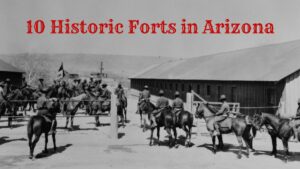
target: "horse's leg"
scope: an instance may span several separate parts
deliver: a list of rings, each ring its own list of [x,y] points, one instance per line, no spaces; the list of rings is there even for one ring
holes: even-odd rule
[[[241,136],[237,136],[237,141],[238,139],[239,146],[238,159],[240,159],[242,154],[242,145],[243,147],[242,137]]]
[[[217,136],[218,138],[219,143],[218,141],[219,145],[218,143],[218,148],[222,150],[224,147],[223,139],[221,134]]]
[[[169,142],[168,143],[170,149],[171,147],[171,142],[172,138],[171,129],[170,128],[166,128],[166,132],[167,132],[169,138]]]
[[[213,149],[213,153],[216,154],[216,146],[215,142],[216,138],[215,136],[212,136]]]
[[[32,131],[28,131],[28,143],[30,152],[29,153],[29,158],[33,158],[32,144],[32,139],[33,135]]]
[[[96,127],[100,126],[99,115],[96,115],[95,118],[96,125],[95,123]]]
[[[173,129],[174,137],[174,144],[176,147],[177,143],[177,132],[176,127],[171,128]],[[177,145],[176,149],[178,147]]]
[[[247,159],[249,156],[249,150],[250,144],[249,146],[250,143],[249,142],[250,138],[246,136],[243,136],[243,139],[246,145],[247,155]]]
[[[74,116],[76,115],[71,115],[71,129],[74,129],[73,120],[74,122]]]
[[[56,145],[56,132],[54,132],[52,134],[53,148],[55,153],[57,148]],[[53,130],[55,131],[57,126],[57,122],[56,119],[54,123]]]
[[[183,127],[183,131],[184,130],[186,134],[185,143],[184,143],[187,148],[189,144],[188,142],[189,132],[189,131],[186,126],[185,124]]]
[[[48,133],[45,133],[45,142],[44,149],[43,153],[48,153],[47,145],[48,143]]]
[[[66,123],[65,128],[67,129],[68,128],[69,118],[70,118],[68,114],[66,117]]]
[[[37,134],[35,134],[35,138],[31,145],[30,152],[30,158],[33,158],[34,149],[37,143],[38,142],[40,137],[42,133],[40,132]]]
[[[272,149],[271,155],[274,155],[276,158],[277,154],[277,140],[276,136],[272,135],[271,136],[272,141],[272,145],[273,151]]]
[[[160,127],[157,126],[157,137],[158,145],[160,145]]]
[[[284,157],[284,161],[287,162],[288,160],[289,151],[288,148],[288,139],[284,138],[282,140],[284,148],[285,153]]]
[[[153,136],[154,128],[151,128],[151,132],[149,145],[150,146],[154,145],[153,144]]]
[[[125,123],[127,122],[127,111],[125,107],[124,109],[123,112],[124,110]]]
[[[192,145],[191,144],[191,136],[192,128],[192,124],[191,124],[188,129],[189,131],[189,139],[188,146]]]

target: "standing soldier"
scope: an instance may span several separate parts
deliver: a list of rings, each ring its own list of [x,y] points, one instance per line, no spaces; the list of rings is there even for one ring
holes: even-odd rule
[[[175,117],[175,123],[177,122],[178,116],[180,112],[184,110],[184,105],[183,101],[180,97],[180,94],[177,90],[174,95],[175,96],[175,100],[174,98],[172,105],[173,113]]]
[[[7,99],[4,93],[4,82],[2,82],[4,81],[0,82],[0,113],[3,114],[4,114],[6,109]]]
[[[298,124],[297,125],[296,120],[300,120],[300,97],[298,100],[298,107],[296,113],[296,115],[293,119],[292,117],[291,124],[292,128],[293,126],[294,137],[296,140],[296,142],[299,142],[298,133],[297,129],[300,124]]]
[[[121,101],[122,102],[125,109],[126,111],[127,103],[127,99],[123,88],[121,83],[119,83],[117,88],[115,89],[114,93],[117,97],[117,101]]]
[[[165,97],[164,96],[164,92],[165,91],[161,90],[159,92],[159,98],[157,99],[156,106],[159,109],[154,111],[155,112],[150,113],[150,118],[152,122],[151,128],[153,128],[157,126],[156,119],[157,116],[159,116],[160,112],[165,108],[169,106],[169,102],[167,98]]]
[[[214,136],[219,135],[220,135],[220,131],[219,130],[220,126],[219,122],[220,122],[226,119],[230,110],[230,108],[226,100],[226,96],[225,95],[221,95],[220,100],[222,103],[220,110],[216,113],[214,124],[214,126],[215,130],[213,134]]]
[[[4,94],[7,98],[8,95],[11,91],[11,85],[10,80],[8,77],[5,81],[3,91]]]

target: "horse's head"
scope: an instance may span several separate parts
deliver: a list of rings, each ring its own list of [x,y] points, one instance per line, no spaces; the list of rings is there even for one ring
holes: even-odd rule
[[[205,108],[204,107],[204,103],[200,102],[202,103],[198,103],[197,106],[195,114],[195,118],[201,118],[199,119],[204,118],[204,114]]]
[[[264,123],[264,118],[262,117],[262,113],[255,113],[252,119],[252,125],[258,130],[261,128]]]
[[[60,112],[60,103],[58,99],[56,98],[50,98],[47,103],[47,108],[50,110],[54,111],[56,113]]]

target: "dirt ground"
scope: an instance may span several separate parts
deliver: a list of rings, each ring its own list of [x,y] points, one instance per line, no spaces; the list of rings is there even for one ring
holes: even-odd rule
[[[171,169],[182,168],[213,168],[224,169],[241,168],[245,169],[260,168],[270,168],[274,169],[279,168],[298,168],[300,164],[300,144],[293,142],[288,143],[291,154],[288,163],[284,163],[281,156],[275,158],[269,155],[271,148],[271,141],[267,133],[258,133],[254,141],[254,147],[257,151],[250,154],[250,157],[243,156],[242,159],[237,159],[237,138],[233,135],[224,135],[225,150],[217,152],[215,156],[211,150],[211,139],[207,132],[204,124],[202,120],[197,121],[198,127],[193,128],[192,145],[189,149],[181,145],[177,148],[169,148],[165,145],[166,137],[166,133],[162,128],[161,133],[161,140],[163,145],[159,146],[156,145],[151,147],[148,145],[150,132],[143,133],[140,127],[139,115],[135,114],[136,106],[136,99],[129,97],[128,117],[129,121],[124,128],[119,128],[119,139],[113,142],[109,137],[110,126],[109,125],[109,117],[104,117],[100,119],[104,126],[99,127],[95,127],[93,117],[75,118],[74,124],[77,126],[74,131],[70,131],[63,128],[65,122],[65,118],[58,118],[57,143],[58,150],[55,154],[53,151],[52,140],[50,136],[48,146],[50,152],[47,154],[41,154],[44,146],[44,137],[41,138],[35,150],[37,157],[33,160],[28,158],[29,151],[26,133],[26,125],[27,121],[14,122],[14,129],[7,128],[6,118],[1,119],[0,124],[0,169],[57,169],[62,168],[83,169],[106,168],[138,169],[145,168],[167,168]],[[279,154],[282,154],[282,143],[278,139],[278,144]],[[179,139],[182,140],[184,134],[181,130],[179,133]]]

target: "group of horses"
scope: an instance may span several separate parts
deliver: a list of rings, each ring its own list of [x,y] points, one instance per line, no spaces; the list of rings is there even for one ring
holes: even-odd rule
[[[85,108],[87,115],[95,116],[95,126],[101,126],[99,118],[101,114],[109,114],[111,109],[111,104],[110,100],[103,101],[98,97],[96,95],[92,89],[88,89],[81,93],[74,91],[70,90],[70,94],[71,98],[59,98],[59,91],[57,87],[50,87],[45,90],[47,101],[47,107],[46,111],[51,114],[55,117],[57,113],[62,113],[66,118],[65,128],[67,128],[70,121],[70,129],[74,128],[73,120],[79,108]],[[16,88],[11,91],[8,95],[5,101],[0,106],[0,117],[6,114],[8,117],[8,126],[12,128],[12,120],[17,114],[18,110],[23,110],[26,116],[26,111],[30,111],[32,109],[36,111],[35,107],[36,101],[40,96],[39,91],[29,88]],[[52,125],[54,130],[56,129],[57,123],[55,118],[53,126],[51,120],[47,120],[47,117],[38,114],[31,117],[28,122],[27,128],[28,140],[30,151],[30,158],[32,158],[34,149],[36,144],[39,140],[40,137],[44,132],[45,136],[45,147],[44,152],[47,153],[48,134]],[[123,126],[126,119],[126,112],[127,100],[122,99],[118,99],[117,109],[117,113],[121,120]],[[55,132],[52,133],[54,149],[56,151],[56,144]],[[35,137],[33,140],[33,135]]]
[[[224,134],[234,133],[237,139],[239,145],[238,158],[242,158],[243,140],[246,146],[246,156],[249,157],[250,150],[254,153],[253,140],[256,135],[257,130],[259,130],[265,125],[271,138],[273,148],[272,155],[277,156],[277,144],[276,140],[277,138],[281,139],[283,144],[285,153],[284,156],[284,161],[287,161],[289,153],[288,146],[288,142],[291,137],[295,135],[295,134],[292,128],[293,125],[300,126],[300,120],[282,119],[275,115],[268,113],[257,113],[252,116],[237,114],[220,122],[220,135],[214,136],[214,125],[217,108],[211,104],[201,102],[196,106],[195,118],[204,119],[206,127],[210,134],[212,141],[212,149],[213,153],[216,153],[218,149],[223,149],[224,147],[222,136]],[[193,116],[190,112],[184,111],[180,112],[176,120],[174,120],[175,116],[172,112],[171,106],[162,109],[160,113],[156,118],[157,127],[153,128],[150,127],[151,133],[149,146],[153,145],[153,131],[157,128],[157,139],[159,145],[160,128],[164,126],[169,138],[169,146],[175,145],[177,136],[176,127],[182,128],[186,133],[185,144],[188,148],[190,144],[191,136],[191,132],[193,125]],[[141,127],[146,128],[145,118],[149,118],[150,113],[158,109],[149,101],[142,101],[139,106],[139,110],[141,123]],[[219,141],[218,147],[216,144],[216,136]],[[174,140],[172,145],[172,132],[173,130]],[[296,133],[300,137],[300,133]]]

